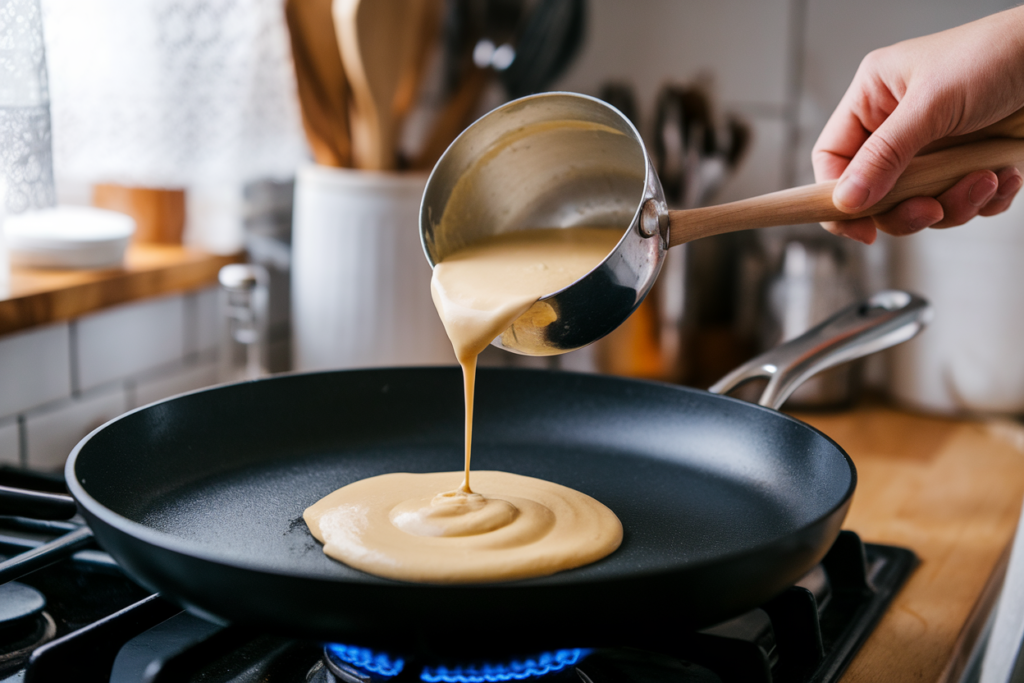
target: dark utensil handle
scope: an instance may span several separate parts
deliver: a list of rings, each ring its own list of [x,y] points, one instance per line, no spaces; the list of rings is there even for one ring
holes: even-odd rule
[[[62,520],[69,519],[77,513],[77,505],[71,496],[60,494],[45,493],[3,486],[0,486],[0,515],[10,515],[50,520]]]
[[[888,290],[874,295],[865,301],[852,305],[800,336],[770,350],[735,369],[710,388],[711,393],[725,394],[749,380],[768,377],[769,381],[759,400],[758,404],[777,410],[802,383],[821,371],[899,344],[914,337],[932,319],[931,305],[921,297],[897,290]]]
[[[93,543],[93,533],[86,525],[76,530],[59,537],[50,542],[16,556],[0,563],[0,585],[19,578],[31,572],[56,562]]]

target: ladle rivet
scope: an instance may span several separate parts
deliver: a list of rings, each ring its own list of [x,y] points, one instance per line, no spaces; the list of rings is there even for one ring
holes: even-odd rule
[[[660,222],[658,209],[656,201],[652,199],[647,201],[642,210],[639,225],[639,231],[642,236],[646,238],[652,237],[659,234],[660,230]]]

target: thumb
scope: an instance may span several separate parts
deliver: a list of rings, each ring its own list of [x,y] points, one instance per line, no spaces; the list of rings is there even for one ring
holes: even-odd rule
[[[899,177],[919,150],[937,138],[922,111],[905,102],[899,104],[862,145],[838,180],[833,195],[833,202],[839,210],[852,214],[868,209],[890,192]]]

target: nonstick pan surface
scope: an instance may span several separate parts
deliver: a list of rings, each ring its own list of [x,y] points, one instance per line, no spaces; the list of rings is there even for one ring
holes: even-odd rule
[[[758,605],[795,581],[823,556],[838,533],[857,480],[852,461],[835,443],[809,426],[775,411],[698,390],[608,377],[518,370],[481,370],[478,381],[473,469],[499,469],[546,479],[586,492],[611,508],[624,524],[624,540],[618,551],[595,564],[542,578],[487,585],[435,585],[403,583],[367,575],[326,557],[300,517],[306,507],[340,486],[386,472],[458,471],[462,465],[463,406],[461,376],[456,368],[345,371],[287,376],[199,391],[136,410],[96,430],[76,448],[67,465],[68,484],[102,546],[137,580],[202,614],[292,636],[434,652],[508,650],[630,642],[664,631],[663,619],[680,629],[707,626]]]

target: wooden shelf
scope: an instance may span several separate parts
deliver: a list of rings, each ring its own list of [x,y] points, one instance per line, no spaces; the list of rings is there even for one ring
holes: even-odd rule
[[[241,255],[220,256],[189,249],[176,245],[140,244],[128,246],[124,268],[100,270],[53,270],[12,268],[9,292],[0,294],[0,319],[0,336],[39,325],[72,319],[110,306],[163,295],[188,291],[215,285],[220,267],[241,260]]]

